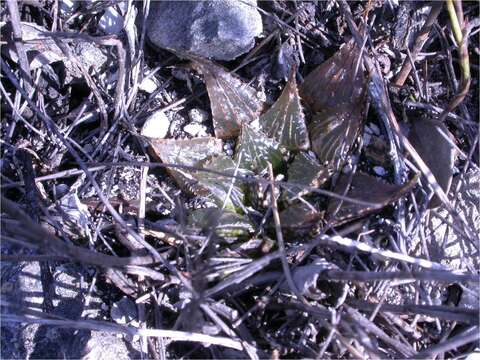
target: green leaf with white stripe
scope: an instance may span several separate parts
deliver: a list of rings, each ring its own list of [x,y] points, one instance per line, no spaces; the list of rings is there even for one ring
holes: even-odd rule
[[[271,163],[273,168],[276,169],[283,163],[283,153],[278,142],[273,139],[268,137],[260,130],[257,130],[250,126],[243,123],[240,137],[237,144],[235,159],[240,159],[240,163],[242,167],[253,171],[257,173],[261,173],[266,170],[269,162]]]
[[[298,196],[303,195],[309,192],[305,187],[319,187],[328,180],[332,173],[329,168],[322,166],[315,157],[306,152],[301,152],[296,154],[293,162],[289,165],[288,172],[288,183],[296,184],[287,187],[286,196],[289,201]]]
[[[224,155],[220,155],[198,163],[201,168],[211,171],[198,171],[191,174],[197,181],[195,188],[197,194],[205,197],[211,200],[219,207],[224,207],[233,211],[243,208],[244,198],[244,193],[241,181],[233,179],[235,175],[242,176],[252,175],[250,171],[240,168],[237,169],[237,164],[231,158]]]
[[[222,67],[217,65],[210,61],[203,59],[196,59],[193,66],[204,75],[204,79],[210,100],[214,130],[217,138],[226,139],[230,139],[238,136],[242,123],[249,123],[258,118],[263,108],[264,102],[258,95],[256,90],[236,76],[230,73]]]
[[[254,232],[254,226],[246,217],[225,209],[224,210],[217,208],[207,208],[203,209],[198,209],[191,212],[188,218],[188,222],[190,226],[201,228],[206,233],[210,231],[214,228],[217,235],[221,237],[235,238],[248,236],[250,234]]]

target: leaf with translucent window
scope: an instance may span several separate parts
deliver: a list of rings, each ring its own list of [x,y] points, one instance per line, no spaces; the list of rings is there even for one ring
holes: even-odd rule
[[[240,163],[243,168],[251,170],[255,172],[260,173],[266,169],[269,162],[271,163],[273,168],[276,169],[283,163],[283,154],[279,144],[273,139],[269,138],[261,131],[255,129],[251,126],[245,124],[242,125],[241,134],[237,145],[235,157],[237,161],[241,155]]]
[[[190,226],[197,227],[207,233],[211,231],[214,226],[215,232],[218,236],[232,238],[244,237],[254,232],[254,226],[246,217],[229,210],[215,208],[207,208],[203,209],[198,209],[191,212],[188,218],[188,222]]]
[[[248,124],[258,117],[263,108],[263,101],[259,99],[256,90],[235,76],[231,74],[221,67],[209,61],[199,59],[193,62],[195,68],[203,74],[210,100],[214,129],[216,137],[224,139],[234,138],[239,134],[242,123]]]
[[[311,155],[306,152],[297,153],[293,161],[288,168],[288,183],[299,184],[290,186],[286,189],[288,201],[300,195],[303,195],[309,192],[305,187],[319,187],[328,180],[332,173],[329,168],[323,166]]]
[[[322,164],[337,169],[343,161],[345,155],[349,152],[357,137],[363,123],[365,106],[366,82],[361,66],[357,66],[360,54],[358,49],[352,42],[342,47],[339,51],[308,75],[300,89],[301,96],[314,115],[308,126],[312,148]]]
[[[202,161],[198,164],[202,169],[211,170],[211,172],[207,171],[197,171],[191,173],[196,181],[194,188],[194,192],[198,195],[204,196],[214,202],[218,207],[222,207],[225,201],[225,208],[235,211],[243,207],[244,201],[244,194],[242,182],[233,178],[237,164],[231,158],[224,155],[219,155]],[[236,174],[238,176],[245,176],[253,174],[249,171],[238,167]]]
[[[148,139],[154,152],[160,159],[164,163],[175,165],[196,166],[198,162],[210,156],[222,153],[222,140],[213,138],[195,138],[186,140],[164,139]],[[181,187],[189,187],[193,179],[190,170],[180,168],[168,167],[167,170],[175,179]]]
[[[283,146],[290,150],[307,150],[310,145],[307,128],[303,111],[298,92],[295,76],[296,71],[293,70],[287,83],[280,97],[266,113],[261,116],[260,121],[260,125],[263,131],[270,137],[274,138]]]

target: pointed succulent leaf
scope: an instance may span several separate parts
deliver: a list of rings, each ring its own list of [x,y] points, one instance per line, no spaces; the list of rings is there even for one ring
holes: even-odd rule
[[[371,206],[332,198],[329,203],[327,210],[327,217],[333,224],[338,225],[364,216],[390,204],[396,201],[413,189],[417,181],[417,177],[407,183],[402,185],[397,185],[388,183],[380,179],[364,173],[358,172],[351,177],[350,183],[350,175],[342,174],[337,181],[334,192],[340,195],[344,195],[351,199],[376,204]]]
[[[300,87],[300,96],[312,112],[324,111],[326,109],[349,106],[360,101],[365,97],[366,83],[361,64],[357,67],[360,57],[360,53],[358,48],[352,40],[345,45],[331,57],[321,64],[305,78],[305,80]]]
[[[305,202],[298,201],[288,207],[280,213],[280,222],[283,229],[294,232],[297,234],[301,232],[309,232],[315,225],[320,223],[323,218],[323,212],[320,212],[313,207],[306,204]]]
[[[302,186],[309,187],[318,187],[328,180],[331,175],[330,169],[321,165],[314,157],[306,152],[301,152],[296,154],[294,159],[288,168],[288,182],[297,184],[301,186],[291,186],[287,188],[287,198],[291,199],[299,195],[303,195],[309,192]]]
[[[356,112],[350,113],[342,111],[333,110],[320,112],[313,115],[309,128],[312,141],[312,149],[318,157],[321,163],[334,169],[338,168],[351,148],[359,134],[362,123],[362,114]]]
[[[451,144],[453,141],[453,136],[444,124],[437,121],[426,119],[419,119],[413,122],[411,130],[409,134],[409,139],[412,145],[429,168],[433,174],[438,184],[446,194],[448,193],[452,182],[454,162],[456,155],[456,150]],[[438,207],[442,203],[435,194],[429,204],[429,208]]]
[[[278,143],[273,139],[269,138],[261,131],[256,129],[252,126],[244,124],[243,123],[240,137],[237,145],[235,157],[237,161],[240,157],[240,163],[243,168],[251,170],[255,172],[260,173],[266,169],[269,161],[271,163],[273,168],[276,169],[283,163],[283,154]]]
[[[312,121],[308,125],[312,149],[318,157],[322,164],[337,169],[342,162],[344,155],[349,151],[357,136],[363,123],[366,88],[366,81],[361,67],[357,67],[359,56],[359,50],[352,42],[341,48],[336,54],[322,64],[310,74],[306,78],[300,89],[300,93],[303,99],[313,113]]]
[[[214,129],[216,137],[223,139],[233,138],[237,136],[243,123],[249,123],[258,117],[263,107],[263,102],[259,98],[256,90],[233,75],[229,73],[223,68],[209,61],[197,59],[194,63],[194,67],[203,74],[210,100],[211,106]]]
[[[222,140],[213,138],[194,138],[186,140],[162,139],[149,139],[152,149],[162,162],[169,164],[176,165],[195,166],[199,161],[203,160],[209,156],[220,154],[222,153]],[[181,187],[189,186],[192,179],[191,172],[186,169],[176,168],[166,168],[170,174],[174,177]]]
[[[208,233],[213,227],[217,235],[221,237],[226,237],[233,238],[244,237],[254,232],[254,228],[252,223],[246,217],[225,209],[224,210],[217,208],[206,208],[204,209],[198,209],[191,212],[188,218],[188,222],[190,226],[197,227]]]
[[[270,137],[275,139],[289,150],[307,150],[310,144],[304,115],[298,92],[295,76],[295,70],[293,70],[287,83],[280,97],[266,113],[261,116],[260,121],[260,125],[265,133]]]
[[[244,194],[241,183],[237,180],[233,179],[237,165],[231,158],[224,155],[221,155],[201,161],[198,165],[204,169],[211,170],[215,172],[198,171],[191,174],[196,180],[195,191],[199,194],[211,199],[218,207],[222,207],[225,202],[225,209],[235,210],[243,207],[244,201]],[[238,168],[236,175],[241,176],[246,176],[251,174],[248,170]],[[230,186],[232,189],[229,195]],[[219,175],[220,173],[226,176]]]

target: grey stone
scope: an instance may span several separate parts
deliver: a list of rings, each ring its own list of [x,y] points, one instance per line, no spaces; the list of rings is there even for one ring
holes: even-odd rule
[[[165,1],[153,2],[147,25],[147,34],[150,41],[156,46],[176,51],[188,52],[194,55],[221,60],[232,60],[250,50],[254,45],[254,37],[259,35],[262,31],[262,19],[256,8],[256,0],[222,0],[220,1]]]

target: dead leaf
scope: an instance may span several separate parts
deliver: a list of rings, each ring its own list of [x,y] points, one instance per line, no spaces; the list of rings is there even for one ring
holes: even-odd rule
[[[322,164],[337,169],[345,155],[350,149],[358,135],[363,122],[366,88],[366,81],[361,66],[356,70],[359,54],[358,48],[351,42],[342,47],[336,54],[322,64],[310,74],[306,78],[300,89],[300,93],[302,98],[312,111],[313,116],[308,126],[312,148]]]
[[[448,194],[452,182],[454,162],[456,155],[456,150],[447,139],[448,138],[454,143],[453,136],[444,124],[430,119],[418,119],[413,122],[411,130],[409,134],[409,139],[412,145],[429,168],[443,191]],[[429,204],[429,208],[434,208],[440,206],[441,202],[436,195],[431,200]],[[423,183],[427,184],[426,179]]]
[[[370,206],[332,198],[329,203],[327,210],[327,218],[335,225],[340,225],[378,210],[396,201],[413,189],[417,181],[417,177],[403,185],[397,185],[391,184],[365,173],[357,172],[352,177],[350,185],[347,194],[345,194],[351,176],[346,174],[341,174],[336,184],[334,191],[335,193],[352,199],[376,204],[376,206]]]
[[[305,119],[297,87],[295,76],[296,71],[293,70],[287,83],[281,95],[269,110],[260,117],[260,125],[265,133],[270,137],[275,139],[289,150],[307,150],[310,145]]]
[[[296,154],[293,162],[288,166],[288,182],[294,183],[308,187],[318,187],[328,180],[331,175],[331,171],[327,168],[323,166],[311,155],[305,152],[301,152]],[[294,197],[308,193],[302,186],[291,186],[287,188],[287,196],[290,200]]]
[[[168,164],[192,166],[196,166],[198,162],[205,159],[210,156],[222,153],[222,140],[213,138],[196,138],[185,140],[163,139],[149,139],[152,148],[161,161]],[[177,168],[167,168],[168,172],[174,177],[181,187],[188,187],[193,178],[188,170]]]
[[[244,124],[243,123],[240,137],[237,145],[235,159],[238,160],[241,155],[240,161],[241,167],[260,173],[261,173],[267,168],[269,161],[275,170],[283,163],[283,155],[279,144],[273,139],[269,138],[259,130],[255,129],[251,126]]]
[[[248,124],[257,118],[263,108],[263,102],[258,98],[256,90],[235,76],[229,73],[223,68],[209,61],[197,59],[193,63],[195,68],[203,74],[210,100],[214,129],[216,137],[223,139],[229,139],[238,136],[242,123]]]

